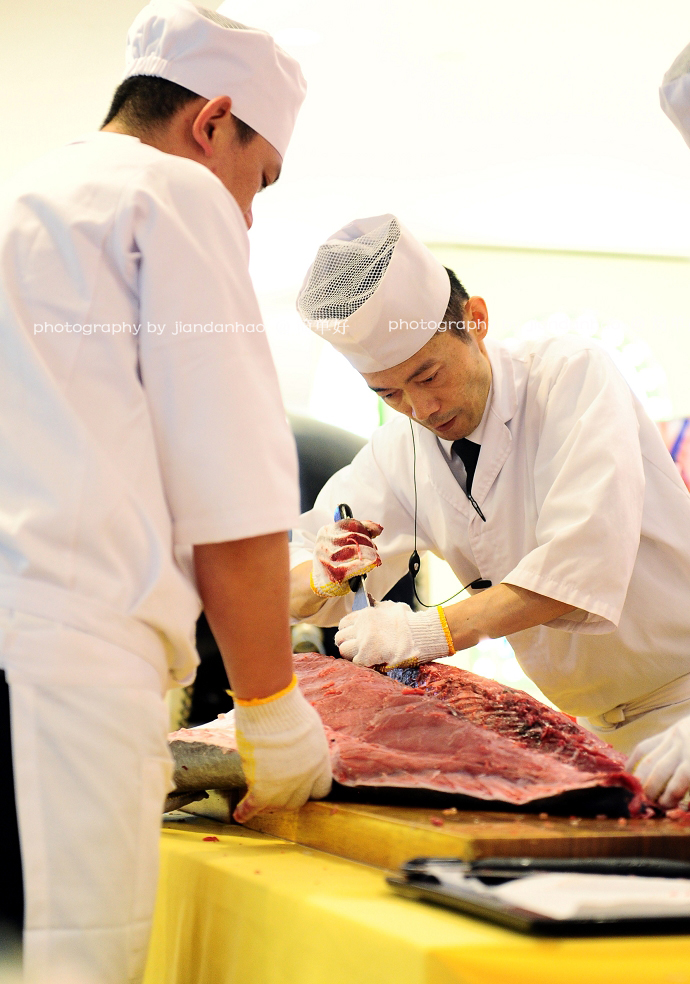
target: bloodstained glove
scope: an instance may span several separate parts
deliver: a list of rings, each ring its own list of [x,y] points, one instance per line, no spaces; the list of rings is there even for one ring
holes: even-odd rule
[[[369,667],[382,666],[386,669],[413,666],[453,654],[454,650],[445,615],[441,607],[421,612],[414,612],[407,604],[386,601],[347,615],[341,619],[335,641],[343,657],[359,665]]]
[[[663,808],[671,808],[676,806],[690,788],[690,717],[686,717],[672,725],[664,731],[641,742],[635,748],[628,759],[628,769],[634,773],[643,785],[645,791],[650,798],[658,801]]]
[[[367,573],[382,563],[372,539],[380,534],[383,528],[377,523],[349,518],[324,526],[319,530],[315,544],[311,577],[311,588],[320,597],[330,597],[346,595],[350,589],[348,583],[349,579]]]
[[[266,808],[297,810],[310,798],[319,799],[327,795],[331,787],[331,767],[327,741],[319,715],[303,696],[294,676],[290,686],[272,697],[252,700],[235,699],[235,718],[237,743],[248,788],[247,793],[234,811],[234,819],[239,823],[244,823]]]

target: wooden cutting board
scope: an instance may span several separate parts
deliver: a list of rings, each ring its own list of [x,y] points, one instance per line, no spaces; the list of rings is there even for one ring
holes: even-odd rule
[[[468,860],[496,856],[574,857],[651,856],[690,860],[690,826],[683,827],[670,820],[591,820],[491,812],[447,812],[431,809],[329,802],[308,802],[300,811],[279,811],[258,815],[246,826],[273,836],[349,859],[388,869],[398,868],[403,862],[417,856],[450,856]],[[213,791],[207,800],[184,807],[185,811],[230,823],[236,797],[233,793]]]

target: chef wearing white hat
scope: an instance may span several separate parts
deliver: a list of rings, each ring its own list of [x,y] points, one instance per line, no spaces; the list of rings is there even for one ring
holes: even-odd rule
[[[225,660],[235,694],[239,745],[250,790],[236,812],[241,821],[267,806],[296,806],[330,788],[330,764],[322,724],[295,684],[289,635],[287,531],[299,516],[296,455],[247,266],[253,195],[276,180],[305,89],[299,66],[266,35],[183,0],[154,0],[140,12],[128,35],[126,72],[103,128],[53,152],[20,173],[1,193],[0,225],[0,665],[10,689],[14,772],[25,890],[25,971],[28,980],[119,984],[141,980],[156,888],[159,820],[171,773],[163,692],[192,679],[197,659],[192,635],[202,600]],[[256,614],[270,582],[272,610]]]
[[[336,640],[342,655],[362,665],[402,665],[432,660],[475,645],[481,638],[507,636],[523,669],[555,704],[626,753],[642,739],[664,732],[675,749],[675,721],[686,727],[690,704],[690,498],[656,428],[603,349],[574,336],[504,345],[488,340],[488,311],[482,298],[469,296],[457,279],[391,214],[352,222],[321,246],[299,295],[298,308],[305,322],[343,353],[369,384],[400,416],[380,428],[352,463],[330,479],[292,537],[292,616],[322,625],[340,625]],[[378,600],[410,569],[415,570],[422,550],[431,550],[446,560],[473,597],[446,605],[447,600],[423,598],[423,612],[390,601],[352,613],[348,578],[367,572],[367,590]],[[673,805],[688,788],[690,777],[681,760],[669,753],[666,770],[639,768],[651,794]],[[332,521],[338,503],[349,503],[356,520]]]

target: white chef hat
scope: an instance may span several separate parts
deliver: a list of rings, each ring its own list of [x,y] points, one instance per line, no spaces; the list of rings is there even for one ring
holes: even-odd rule
[[[675,60],[664,76],[660,90],[660,100],[662,108],[683,136],[686,142],[690,146],[690,45],[688,45]]]
[[[320,247],[298,295],[297,308],[307,327],[329,340],[359,372],[377,372],[400,364],[418,352],[435,333],[445,314],[450,296],[450,281],[444,266],[392,214],[356,220],[335,233]]]
[[[176,83],[207,99],[225,95],[231,97],[233,114],[260,134],[284,157],[307,87],[297,61],[282,50],[266,32],[239,24],[224,15],[232,2],[223,3],[217,12],[196,6],[188,0],[151,0],[139,13],[131,26],[127,36],[125,78],[142,75],[160,77]]]

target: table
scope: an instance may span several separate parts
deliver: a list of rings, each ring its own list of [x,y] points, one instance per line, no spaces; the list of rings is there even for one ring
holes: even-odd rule
[[[165,822],[161,840],[161,879],[145,984],[585,984],[690,984],[690,936],[611,938],[595,940],[539,940],[458,914],[396,897],[386,887],[383,870],[324,854],[262,833],[191,817],[183,822]]]

